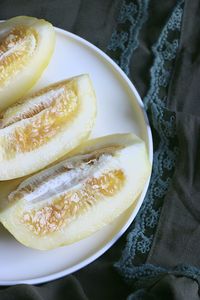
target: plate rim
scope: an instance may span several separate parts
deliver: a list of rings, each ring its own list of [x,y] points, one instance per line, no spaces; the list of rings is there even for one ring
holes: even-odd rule
[[[150,175],[140,196],[134,209],[130,215],[128,220],[114,236],[100,249],[96,252],[85,259],[78,263],[73,266],[58,272],[52,273],[53,274],[22,280],[0,280],[0,286],[13,286],[19,284],[32,284],[30,285],[40,284],[56,280],[73,273],[79,270],[93,262],[101,256],[113,246],[117,241],[125,232],[131,224],[136,216],[144,200],[147,190],[149,186],[151,175]],[[152,134],[148,118],[145,110],[144,105],[139,94],[134,85],[128,77],[120,67],[104,52],[99,48],[90,42],[83,38],[73,33],[63,29],[54,26],[56,32],[63,34],[67,37],[69,37],[93,50],[95,52],[111,65],[114,70],[118,72],[123,79],[128,85],[130,89],[133,93],[135,97],[136,101],[142,112],[146,126],[146,130],[148,143],[147,147],[149,159],[151,166],[153,165],[153,143]],[[1,23],[5,20],[0,20]]]

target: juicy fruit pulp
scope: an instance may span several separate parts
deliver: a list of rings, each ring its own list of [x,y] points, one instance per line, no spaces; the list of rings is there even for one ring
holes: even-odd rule
[[[88,179],[83,185],[83,187],[74,191],[70,191],[64,192],[60,195],[56,197],[52,200],[52,204],[48,204],[38,209],[33,209],[24,213],[21,218],[21,222],[25,224],[29,230],[35,234],[40,236],[44,236],[49,233],[58,231],[67,223],[78,217],[88,209],[93,206],[96,201],[101,200],[101,197],[106,196],[114,196],[122,186],[125,179],[122,170],[114,170],[101,175],[101,177]]]
[[[75,147],[89,134],[92,128],[96,112],[96,106],[95,97],[90,79],[87,75],[81,75],[49,86],[31,95],[4,111],[0,115],[0,180],[7,180],[27,175],[36,171],[46,166],[62,156]],[[24,164],[19,163],[21,158]]]
[[[29,247],[46,250],[77,241],[91,234],[111,222],[122,213],[134,202],[141,192],[150,173],[150,168],[144,143],[138,138],[131,134],[123,134],[104,137],[86,142],[71,153],[70,157],[65,157],[59,162],[29,178],[13,180],[3,184],[0,183],[1,195],[1,205],[0,219],[3,224],[20,242]]]
[[[38,80],[45,68],[48,64],[53,53],[55,42],[55,33],[53,27],[49,22],[31,17],[20,16],[10,19],[0,24],[0,111],[6,108],[13,103],[20,97],[24,95],[34,84]]]

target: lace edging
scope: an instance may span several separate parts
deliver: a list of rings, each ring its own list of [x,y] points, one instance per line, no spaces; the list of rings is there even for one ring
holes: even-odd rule
[[[128,280],[132,280],[143,276],[143,271],[142,267],[135,267],[135,257],[140,257],[144,262],[150,250],[154,236],[155,230],[157,226],[164,198],[169,187],[174,170],[176,159],[178,152],[178,147],[176,141],[175,114],[167,110],[165,106],[168,84],[169,86],[170,77],[179,44],[179,40],[184,0],[179,0],[161,34],[159,39],[152,49],[155,56],[154,64],[151,69],[151,85],[144,102],[148,115],[150,123],[154,131],[154,138],[156,138],[157,143],[154,154],[154,163],[151,181],[145,200],[137,216],[130,229],[127,238],[127,242],[121,258],[115,265],[124,278]]]
[[[142,27],[148,16],[148,10],[149,0],[142,0],[130,1],[126,1],[124,0],[118,17],[118,27],[113,33],[109,44],[107,48],[108,48],[109,52],[108,53],[122,69],[129,76],[129,64],[133,53],[137,48],[139,44],[138,39],[139,33]]]

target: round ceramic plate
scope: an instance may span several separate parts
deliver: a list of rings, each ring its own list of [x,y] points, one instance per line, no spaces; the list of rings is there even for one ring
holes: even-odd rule
[[[96,47],[79,37],[75,35],[60,29],[56,29],[57,38],[55,51],[52,60],[34,89],[35,90],[48,84],[54,82],[76,75],[83,73],[88,73],[91,77],[96,92],[98,109],[96,124],[92,133],[92,137],[101,136],[114,133],[134,132],[144,140],[148,149],[151,163],[153,154],[151,131],[144,111],[142,102],[136,90],[125,74],[121,70],[111,59]],[[0,285],[10,285],[22,283],[36,284],[56,279],[82,268],[96,259],[112,246],[125,231],[134,219],[143,201],[149,183],[147,183],[142,194],[133,206],[114,222],[91,236],[83,240],[71,245],[48,251],[38,251],[27,248],[19,243],[0,225]]]

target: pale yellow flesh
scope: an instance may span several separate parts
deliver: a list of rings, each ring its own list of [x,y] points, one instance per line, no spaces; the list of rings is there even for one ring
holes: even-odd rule
[[[0,24],[0,68],[1,72],[0,79],[0,111],[1,111],[17,101],[22,96],[36,83],[49,63],[55,47],[55,32],[53,26],[48,22],[44,20],[25,16],[18,17],[15,17]],[[20,29],[22,32],[19,39]],[[23,35],[23,30],[25,31],[25,35]]]
[[[93,127],[96,115],[96,99],[91,80],[88,75],[80,75],[64,81],[53,84],[27,97],[17,104],[4,111],[0,120],[0,180],[9,180],[28,175],[41,169],[58,159],[79,145],[82,141],[88,137]]]
[[[97,139],[86,142],[63,160],[69,169],[66,173],[60,173],[59,168],[63,171],[64,163],[60,160],[59,164],[55,164],[41,173],[41,172],[32,177],[14,180],[6,183],[0,183],[1,197],[1,208],[0,219],[3,224],[14,236],[19,241],[26,246],[42,250],[46,250],[73,243],[88,236],[110,223],[132,205],[142,191],[146,182],[150,175],[151,167],[147,155],[145,144],[138,138],[132,134],[120,134]],[[72,219],[67,211],[67,220],[62,220],[62,224],[48,231],[38,231],[30,227],[24,220],[27,220],[27,213],[32,214],[33,210],[38,210],[42,211],[52,205],[59,195],[64,195],[61,193],[72,193],[73,197],[69,199],[69,203],[76,201],[81,208],[79,201],[89,201],[90,204],[85,206],[78,214],[72,212]],[[88,193],[88,200],[84,198],[74,199],[74,191],[79,191],[85,187],[89,181],[95,184],[95,194]],[[86,159],[88,154],[98,153],[99,149],[103,149],[97,161],[90,157],[89,167],[80,167],[78,160]],[[118,174],[118,178],[114,182],[112,178],[107,175],[111,174]],[[97,182],[101,182],[101,193],[97,192]],[[51,172],[55,172],[56,176],[51,178]],[[37,184],[38,186],[35,190],[32,184]],[[76,165],[75,171],[70,167]],[[103,180],[99,181],[99,178],[103,178]]]

